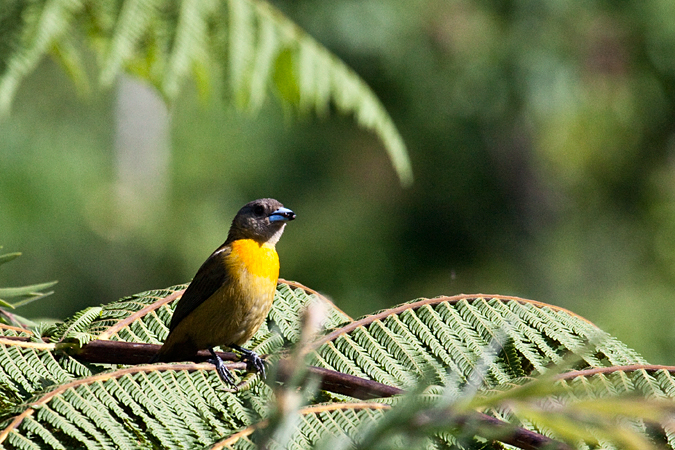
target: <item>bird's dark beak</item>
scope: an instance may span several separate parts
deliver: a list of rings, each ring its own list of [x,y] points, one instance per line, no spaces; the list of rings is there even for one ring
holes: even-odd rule
[[[285,207],[281,207],[272,213],[269,217],[270,222],[286,222],[295,219],[296,215],[293,211]]]

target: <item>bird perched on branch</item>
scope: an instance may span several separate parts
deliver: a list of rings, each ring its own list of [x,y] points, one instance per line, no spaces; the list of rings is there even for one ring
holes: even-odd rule
[[[279,273],[279,261],[275,246],[281,236],[288,221],[295,219],[295,213],[274,199],[267,198],[253,201],[242,207],[234,218],[226,240],[202,265],[177,304],[169,327],[170,333],[152,362],[167,362],[191,360],[201,349],[208,349],[211,353],[213,362],[221,379],[234,386],[234,378],[221,359],[212,349],[216,346],[225,346],[242,353],[242,358],[247,364],[247,370],[258,372],[265,378],[265,368],[262,360],[256,353],[240,346],[253,336],[265,319],[272,305]]]

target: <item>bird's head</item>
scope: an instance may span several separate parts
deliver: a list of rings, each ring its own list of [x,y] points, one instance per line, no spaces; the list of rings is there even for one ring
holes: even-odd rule
[[[288,221],[295,219],[295,213],[289,209],[284,207],[279,201],[269,198],[265,198],[252,201],[243,206],[236,215],[232,223],[228,236],[228,241],[240,239],[252,239],[262,243],[266,242],[273,245],[277,243]]]

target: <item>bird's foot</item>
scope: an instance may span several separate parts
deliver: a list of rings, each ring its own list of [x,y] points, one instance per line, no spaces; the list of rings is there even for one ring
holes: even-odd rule
[[[209,348],[209,352],[210,352],[213,358],[207,361],[215,365],[216,370],[221,380],[236,389],[237,387],[235,383],[234,378],[231,372],[227,368],[222,360],[216,353],[213,348]]]
[[[242,361],[246,362],[247,372],[254,372],[259,374],[264,381],[266,378],[265,361],[255,352],[239,346],[235,345],[231,345],[230,347],[242,353],[243,354],[241,358]]]

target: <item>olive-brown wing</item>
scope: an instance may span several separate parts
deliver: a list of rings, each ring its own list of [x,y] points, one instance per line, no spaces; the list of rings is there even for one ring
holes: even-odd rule
[[[200,305],[215,293],[230,278],[223,261],[231,252],[231,246],[223,244],[204,262],[197,272],[194,278],[179,301],[174,312],[169,328],[171,332],[180,322]]]

